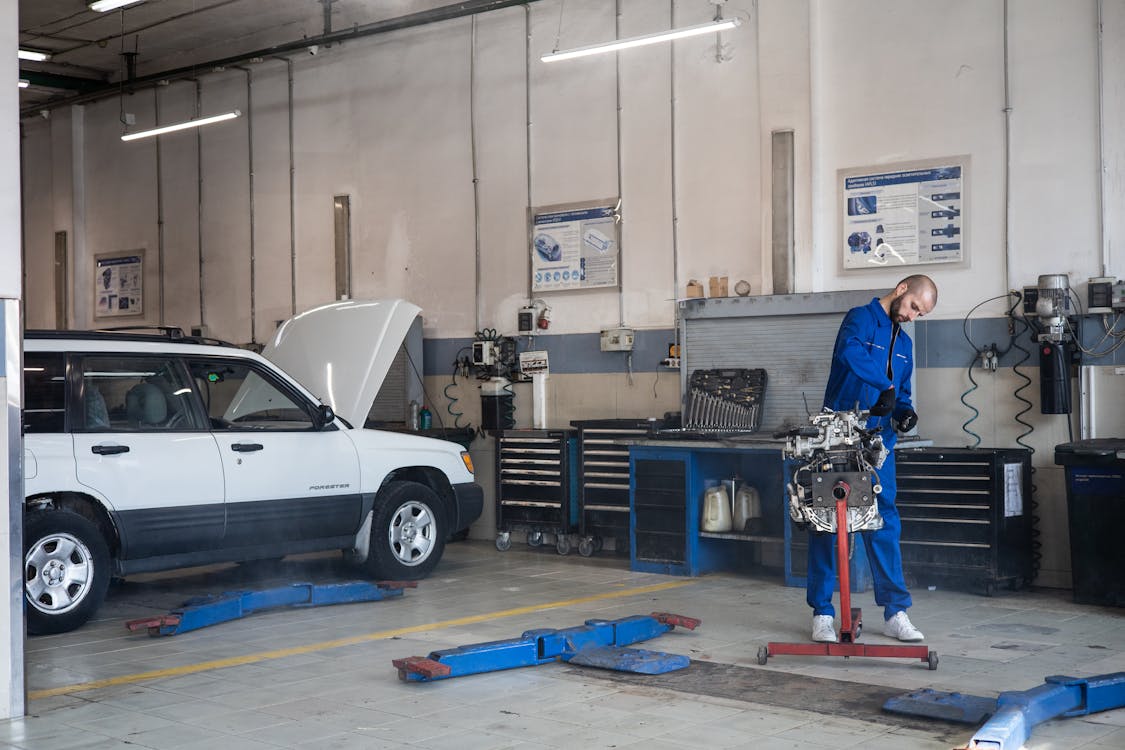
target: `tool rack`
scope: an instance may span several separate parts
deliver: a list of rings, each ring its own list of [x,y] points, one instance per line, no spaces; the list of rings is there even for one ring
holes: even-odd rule
[[[579,554],[588,557],[601,549],[605,538],[615,539],[615,551],[622,553],[629,549],[630,521],[630,483],[629,446],[621,441],[644,438],[657,421],[649,419],[606,419],[602,420],[580,420],[571,422],[578,434],[578,453],[580,532]]]
[[[497,433],[496,468],[496,509],[497,529],[496,548],[503,552],[511,547],[511,531],[525,531],[529,546],[538,547],[544,543],[547,534],[554,535],[557,553],[567,555],[572,547],[571,536],[578,529],[577,492],[577,474],[573,469],[576,459],[577,446],[574,431],[569,429],[557,430],[510,429]]]

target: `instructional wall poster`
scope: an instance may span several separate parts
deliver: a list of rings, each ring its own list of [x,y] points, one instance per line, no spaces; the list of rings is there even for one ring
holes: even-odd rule
[[[111,317],[143,314],[143,251],[137,251],[129,254],[97,257],[95,263],[95,317]]]
[[[620,239],[620,200],[609,199],[604,201],[559,205],[532,209],[530,247],[532,292],[540,292],[608,287],[619,285]]]
[[[840,170],[841,189],[843,269],[959,262],[967,258],[966,223],[968,156],[870,168]]]

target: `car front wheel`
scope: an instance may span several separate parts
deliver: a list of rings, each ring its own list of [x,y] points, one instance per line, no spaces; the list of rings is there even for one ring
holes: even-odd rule
[[[371,548],[367,563],[369,573],[375,578],[387,580],[416,580],[426,577],[438,563],[443,553],[447,531],[442,502],[435,492],[427,486],[413,482],[400,481],[388,484],[380,493],[376,501],[372,529]]]
[[[66,510],[37,511],[25,515],[24,532],[25,545],[24,566],[24,586],[27,603],[26,614],[28,632],[34,634],[62,633],[80,627],[94,614],[104,598],[110,579],[110,559],[107,544],[96,525],[81,515]]]

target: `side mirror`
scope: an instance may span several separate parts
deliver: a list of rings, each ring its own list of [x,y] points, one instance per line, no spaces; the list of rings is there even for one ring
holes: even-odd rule
[[[335,419],[335,415],[331,406],[322,404],[317,407],[314,416],[314,422],[317,429],[322,429],[327,425],[332,423]]]

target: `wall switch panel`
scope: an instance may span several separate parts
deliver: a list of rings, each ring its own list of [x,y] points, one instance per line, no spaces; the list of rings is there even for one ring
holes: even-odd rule
[[[628,352],[633,350],[635,331],[630,328],[614,328],[601,331],[600,344],[601,351],[623,351]]]

